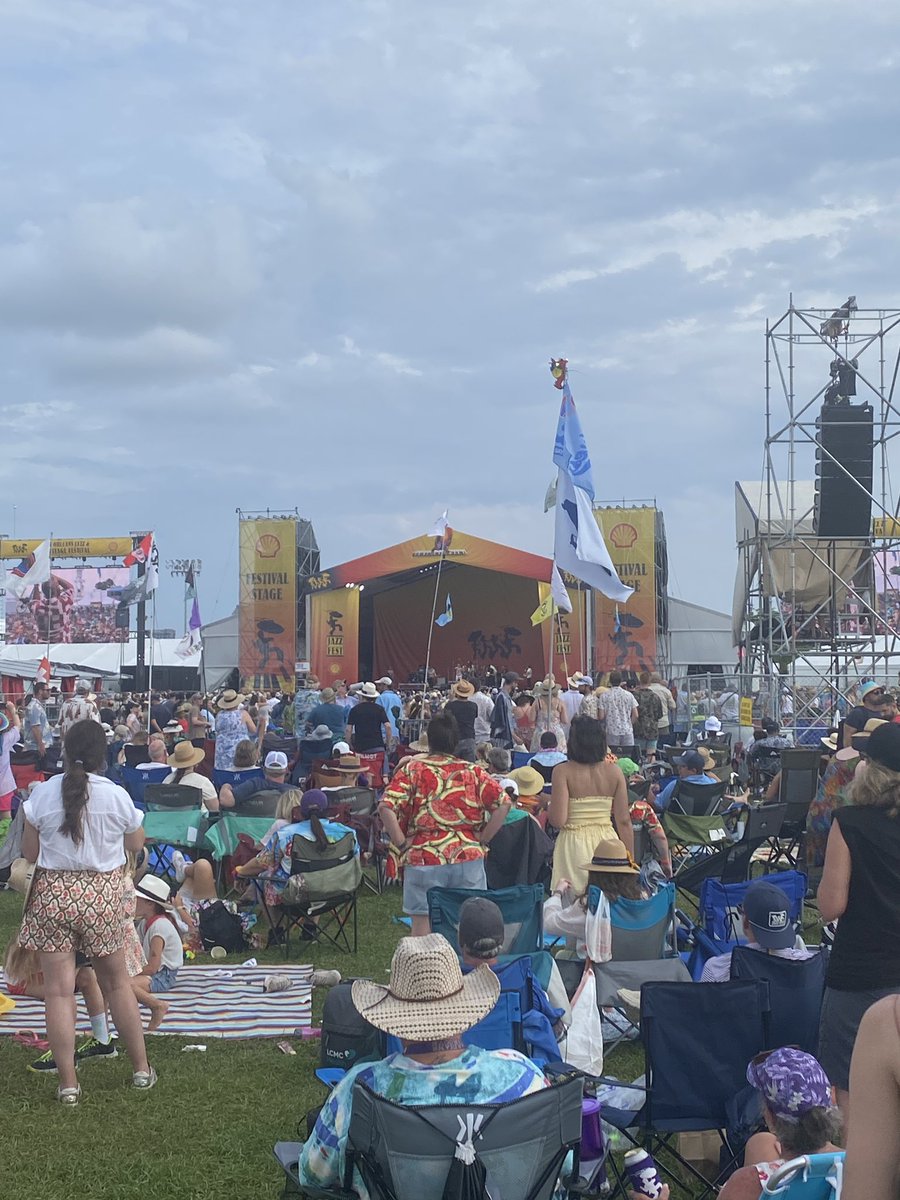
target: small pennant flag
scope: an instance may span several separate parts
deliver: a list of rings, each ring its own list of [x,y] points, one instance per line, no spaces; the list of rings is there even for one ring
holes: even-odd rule
[[[572,605],[566,588],[555,562],[552,571],[550,587],[540,604],[531,617],[532,626],[538,625],[558,612],[572,613]],[[540,589],[547,588],[545,584]]]
[[[35,679],[35,683],[49,683],[51,675],[51,665],[48,657],[44,656],[40,661],[36,672]]]
[[[445,611],[436,618],[435,624],[440,627],[444,627],[453,621],[453,617],[452,606],[450,594],[448,592],[446,603]]]
[[[438,517],[429,530],[427,536],[438,538],[445,536],[448,526],[448,510],[444,510],[440,517]]]
[[[193,566],[189,566],[184,576],[185,586],[185,599],[196,599],[196,583]]]
[[[155,590],[158,585],[158,572],[159,556],[153,532],[144,537],[141,541],[123,560],[123,566],[130,567],[137,564],[145,564],[146,567],[143,590],[146,595]]]
[[[27,556],[7,573],[6,590],[21,599],[36,585],[48,582],[51,576],[50,557],[50,540],[48,539],[38,545],[32,554]]]

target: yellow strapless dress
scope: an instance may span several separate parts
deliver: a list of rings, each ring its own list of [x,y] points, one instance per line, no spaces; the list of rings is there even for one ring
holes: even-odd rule
[[[586,890],[588,879],[587,865],[590,861],[598,842],[618,837],[611,818],[612,796],[589,796],[585,797],[570,797],[568,819],[556,840],[553,857],[551,886],[555,889],[560,878],[571,880],[577,895]]]

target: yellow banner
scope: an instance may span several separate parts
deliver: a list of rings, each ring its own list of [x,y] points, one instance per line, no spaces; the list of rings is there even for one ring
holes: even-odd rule
[[[122,558],[129,554],[133,547],[132,537],[118,537],[77,539],[73,538],[52,539],[51,548],[51,558],[86,558],[91,557],[114,558]],[[1,539],[0,544],[0,559],[21,559],[32,553],[45,539]]]
[[[360,592],[357,586],[314,594],[310,597],[310,626],[308,636],[309,655],[313,670],[323,686],[333,684],[339,678],[350,684],[358,678],[359,608]]]
[[[297,604],[296,520],[282,518],[246,519],[240,522],[239,667],[242,689],[294,688],[296,648]]]
[[[753,725],[753,701],[752,697],[740,697],[739,720],[740,725],[749,727]]]
[[[541,632],[543,641],[545,664],[549,666],[551,630],[554,636],[553,653],[554,666],[553,671],[557,679],[583,669],[587,665],[582,661],[586,656],[585,604],[588,593],[567,587],[567,592],[572,608],[572,613],[554,610],[552,622],[542,618]],[[538,595],[541,602],[537,611],[550,610],[552,602],[550,584],[538,583]]]
[[[894,518],[878,517],[873,519],[873,536],[876,538],[882,538],[889,539],[900,538],[900,521]]]
[[[635,590],[626,604],[619,604],[595,592],[595,670],[602,673],[616,669],[637,672],[655,669],[657,652],[655,551],[656,509],[649,507],[635,508],[605,508],[594,511],[621,582]]]

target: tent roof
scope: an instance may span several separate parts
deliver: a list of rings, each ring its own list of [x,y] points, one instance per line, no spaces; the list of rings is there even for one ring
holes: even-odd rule
[[[440,561],[441,554],[434,535],[421,535],[415,538],[322,571],[310,580],[309,589],[315,591],[342,587],[348,584],[367,584],[371,581],[403,572],[416,572]],[[444,555],[445,564],[472,566],[545,582],[550,581],[553,560],[453,530]]]
[[[123,667],[134,667],[136,658],[136,640],[125,643],[72,643],[51,645],[49,656],[53,673],[60,678],[74,674],[83,674],[90,677],[119,676]],[[0,648],[0,674],[12,677],[34,679],[46,648],[42,646],[8,644]],[[180,639],[153,638],[152,643],[153,665],[161,667],[196,667],[196,663],[186,662],[174,653]],[[146,658],[150,662],[151,650],[151,638],[147,637]]]

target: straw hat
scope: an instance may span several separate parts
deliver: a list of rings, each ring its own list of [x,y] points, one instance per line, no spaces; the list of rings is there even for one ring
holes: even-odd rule
[[[449,942],[438,933],[419,937],[406,937],[401,940],[393,956],[389,983],[385,985],[358,979],[352,983],[352,1001],[359,1013],[377,1028],[407,1041],[436,1041],[457,1035],[472,1027],[493,1009],[500,992],[500,981],[486,964],[463,976],[457,956]]]
[[[536,699],[540,697],[545,696],[549,693],[555,696],[559,694],[559,686],[553,681],[543,680],[534,684],[533,689],[533,694]]]
[[[349,754],[343,754],[339,757],[337,769],[343,771],[349,771],[357,773],[360,771],[362,765],[359,756],[350,752]]]
[[[167,763],[176,770],[190,767],[197,764],[205,758],[205,752],[202,748],[194,747],[190,741],[185,740],[178,743],[174,748],[173,752],[167,759]]]
[[[703,759],[703,770],[711,772],[716,770],[716,763],[714,757],[708,748],[701,744],[696,748]]]
[[[596,847],[591,861],[583,866],[585,870],[613,873],[633,874],[639,874],[639,868],[635,865],[624,844],[618,838],[602,840]]]
[[[243,701],[244,697],[233,689],[229,689],[222,693],[218,700],[218,708],[221,710],[229,710],[237,708]]]
[[[323,687],[320,694],[320,699],[322,703],[332,703],[335,698],[335,692],[333,688],[329,687]]]
[[[370,682],[365,682],[360,688],[358,694],[367,699],[377,699],[379,694],[374,683]]]
[[[426,754],[430,752],[427,736],[423,735],[409,744],[409,749],[416,753],[422,753]]]
[[[11,865],[8,881],[9,888],[23,895],[25,899],[23,907],[27,907],[27,903],[33,886],[35,871],[35,864],[28,862],[25,858],[21,857],[14,860]]]
[[[319,688],[320,684],[319,677],[312,673],[306,675],[306,680],[304,685],[307,690],[315,690]]]
[[[510,772],[509,777],[517,785],[518,795],[524,797],[535,796],[541,793],[545,785],[544,777],[533,767],[526,765]]]
[[[166,880],[154,875],[145,875],[133,885],[139,898],[144,898],[160,905],[168,910],[172,910],[170,885]]]
[[[827,750],[832,752],[836,752],[838,748],[837,733],[833,733],[828,736],[820,738],[821,745]]]
[[[469,680],[462,679],[454,683],[451,689],[451,695],[456,698],[464,700],[474,695],[475,689],[473,684]]]
[[[875,730],[888,723],[881,719],[874,718],[868,720],[865,725],[863,730],[856,733],[851,737],[851,744],[856,750],[864,752],[866,750],[869,737]]]

